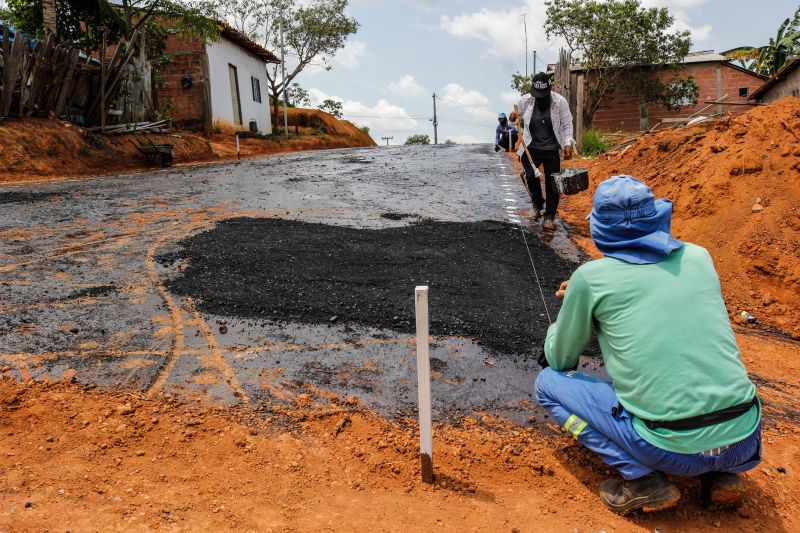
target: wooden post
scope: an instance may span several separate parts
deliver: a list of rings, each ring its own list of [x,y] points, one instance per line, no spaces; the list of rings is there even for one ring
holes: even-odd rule
[[[237,160],[240,159],[240,144],[239,135],[237,134],[235,135],[236,141],[236,146],[237,156]]]
[[[417,346],[418,398],[419,408],[420,443],[420,457],[422,482],[433,483],[432,444],[432,425],[429,348],[428,297],[428,286],[416,286],[415,292]]]
[[[576,143],[579,151],[583,151],[582,141],[584,122],[584,76],[582,73],[578,75],[577,82],[577,90],[576,119]]]
[[[101,133],[104,134],[106,125],[106,58],[107,36],[107,31],[104,29],[102,40],[102,46],[100,51],[101,73],[101,82],[100,86],[101,94],[100,115],[101,129]]]

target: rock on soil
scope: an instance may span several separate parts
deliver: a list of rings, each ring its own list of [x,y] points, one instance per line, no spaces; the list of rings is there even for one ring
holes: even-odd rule
[[[513,225],[490,221],[467,223],[425,221],[401,227],[371,230],[276,219],[235,218],[221,223],[214,229],[183,240],[180,255],[189,261],[185,270],[167,285],[176,293],[192,296],[203,311],[221,315],[321,324],[349,322],[407,333],[415,332],[413,287],[421,284],[430,286],[431,334],[470,337],[498,352],[531,355],[540,351],[548,324],[519,228]],[[528,236],[553,318],[559,307],[553,293],[561,281],[568,278],[576,265],[566,261],[539,240]]]

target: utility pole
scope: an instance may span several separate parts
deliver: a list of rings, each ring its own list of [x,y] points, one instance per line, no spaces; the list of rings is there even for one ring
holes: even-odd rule
[[[525,38],[525,62],[526,60],[525,69],[525,73],[526,79],[528,76],[528,42],[527,27],[526,18],[527,12],[523,12],[523,19]]]
[[[436,95],[437,94],[433,93],[433,119],[432,119],[434,130],[434,144],[438,144],[438,128],[437,130],[438,125],[436,105]]]
[[[390,137],[381,137],[381,139],[386,141],[386,146],[389,146],[389,141],[393,139],[393,136],[388,136]]]
[[[288,101],[286,81],[284,39],[284,14],[283,7],[281,7],[280,34],[281,57],[282,77],[284,104],[284,122],[285,136],[289,138],[288,123]]]
[[[534,49],[533,54],[533,73],[536,74],[537,72],[537,53]]]

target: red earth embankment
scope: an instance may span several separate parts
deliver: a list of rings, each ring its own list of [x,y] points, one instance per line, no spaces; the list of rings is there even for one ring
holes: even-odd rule
[[[561,214],[577,229],[584,248],[593,256],[599,255],[588,237],[588,223],[584,217],[591,208],[592,194],[598,184],[612,175],[629,174],[639,178],[652,187],[656,195],[674,201],[673,235],[710,249],[720,276],[729,311],[735,319],[743,310],[752,314],[760,323],[777,327],[800,339],[800,98],[786,98],[774,104],[755,108],[744,114],[727,120],[668,130],[644,136],[623,151],[605,154],[589,163],[591,182],[589,192],[563,198]]]
[[[214,134],[210,140],[199,134],[190,132],[176,132],[170,135],[152,134],[100,136],[63,121],[50,119],[8,120],[0,124],[0,183],[85,176],[145,169],[146,165],[133,143],[174,143],[175,164],[190,164],[236,158],[236,143],[233,134]],[[299,136],[293,136],[288,139],[241,139],[241,153],[243,157],[309,150],[369,146],[376,146],[369,135],[348,122],[339,120],[318,110],[289,109],[290,125],[298,124]]]

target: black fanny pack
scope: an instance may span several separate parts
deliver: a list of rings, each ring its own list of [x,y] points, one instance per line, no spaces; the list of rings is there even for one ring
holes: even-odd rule
[[[662,428],[681,431],[682,430],[691,430],[706,427],[734,419],[746,413],[754,406],[759,403],[756,395],[753,399],[745,403],[726,408],[710,413],[677,420],[665,421],[654,421],[639,418],[647,428],[652,430]]]

